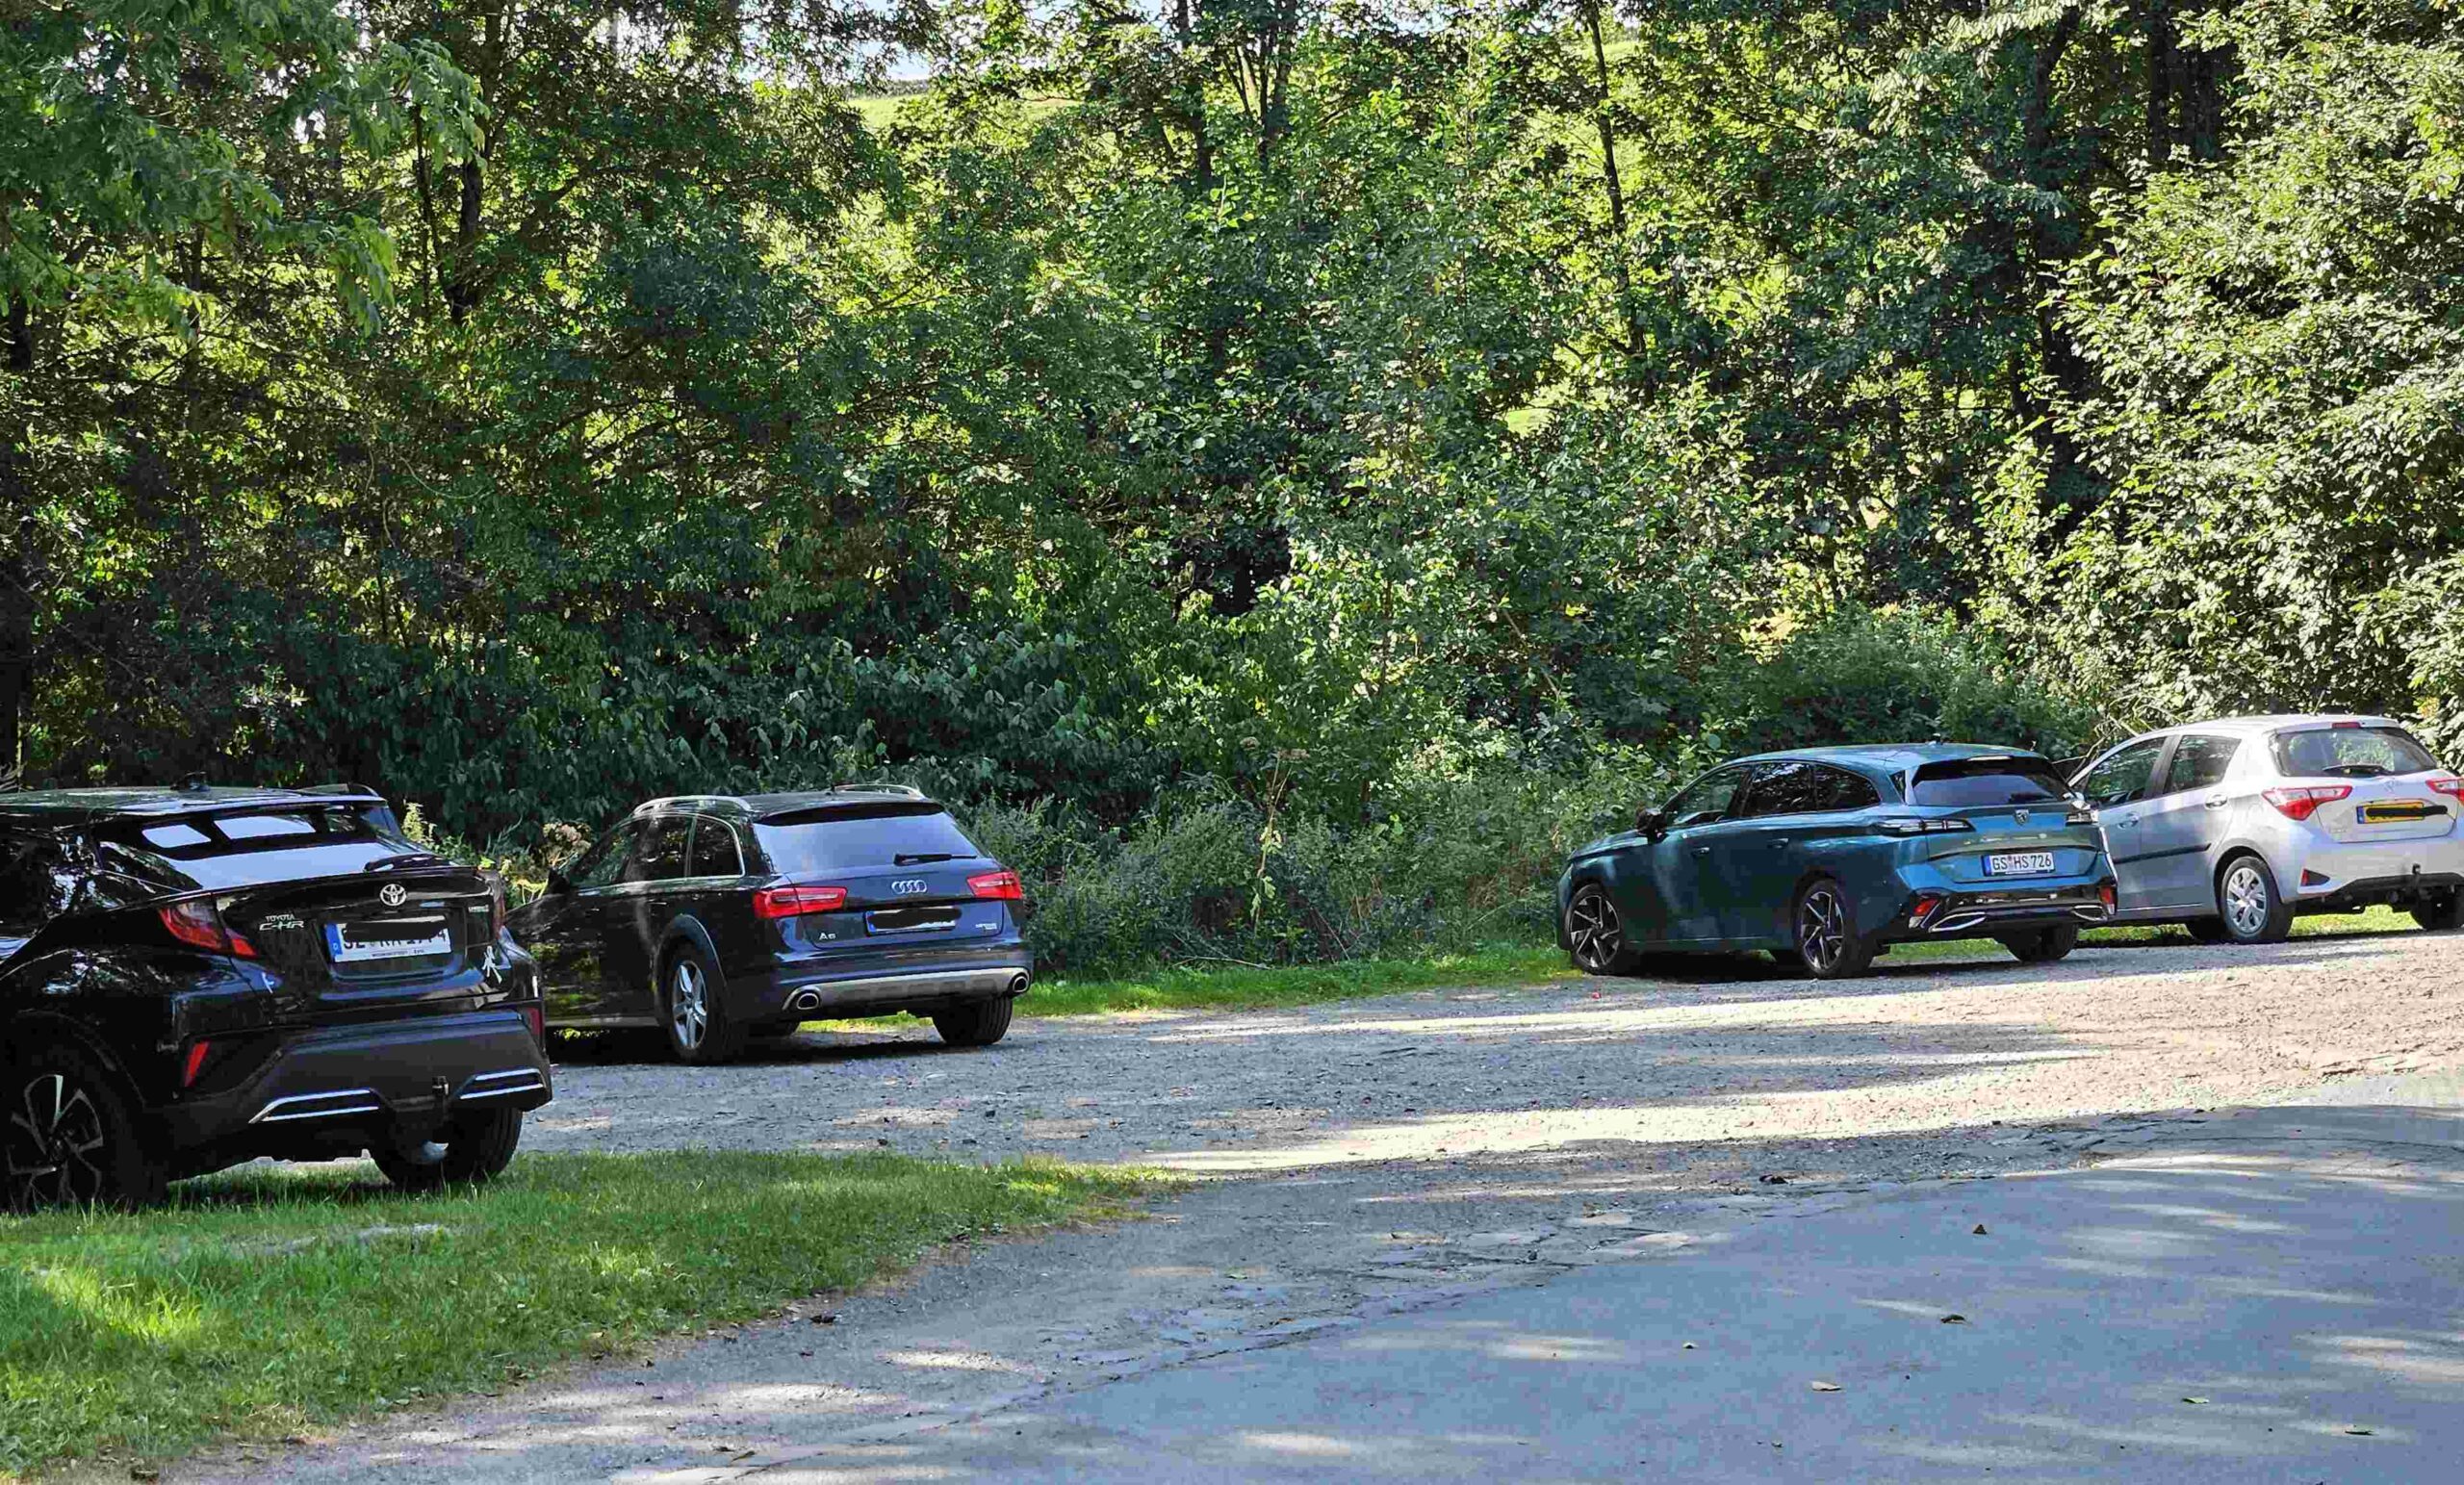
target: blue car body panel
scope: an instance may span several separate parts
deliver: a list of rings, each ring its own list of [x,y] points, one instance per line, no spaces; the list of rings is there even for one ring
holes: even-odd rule
[[[1920,806],[1909,803],[1912,779],[1926,764],[2011,758],[2052,766],[2024,752],[1956,743],[1809,749],[1754,755],[1711,771],[1791,762],[1819,763],[1865,781],[1875,799],[1869,806],[1791,813],[1752,814],[1750,783],[1721,818],[1620,832],[1593,842],[1573,854],[1557,886],[1560,943],[1571,898],[1584,883],[1602,883],[1616,907],[1629,943],[1637,948],[1721,951],[1793,948],[1792,919],[1799,891],[1818,878],[1831,877],[1846,890],[1858,931],[1882,943],[1925,938],[1953,938],[2102,921],[2109,909],[2100,893],[2113,877],[2099,828],[2065,800],[2015,805]],[[2037,853],[2049,855],[2052,869],[2015,877],[1989,874],[1988,857]],[[1968,828],[1944,833],[1889,834],[1884,822],[1958,817]],[[1938,900],[1926,927],[1910,922],[1911,909],[1930,898]],[[1970,910],[1980,915],[1972,925],[1957,921]]]

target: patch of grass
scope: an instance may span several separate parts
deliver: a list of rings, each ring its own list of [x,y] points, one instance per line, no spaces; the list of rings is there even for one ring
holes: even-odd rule
[[[527,1156],[480,1191],[418,1199],[392,1193],[365,1164],[302,1169],[253,1168],[177,1186],[170,1205],[144,1213],[0,1217],[0,1476],[84,1459],[166,1457],[218,1435],[275,1435],[309,1422],[514,1382],[555,1361],[622,1352],[661,1334],[756,1318],[808,1293],[858,1285],[906,1266],[934,1244],[1076,1218],[1116,1215],[1160,1177],[1036,1162],[986,1167],[895,1157],[689,1152],[640,1156]]]

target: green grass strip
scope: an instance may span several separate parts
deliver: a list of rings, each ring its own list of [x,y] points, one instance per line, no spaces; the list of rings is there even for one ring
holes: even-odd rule
[[[1036,1162],[983,1167],[897,1157],[685,1152],[655,1156],[522,1156],[501,1180],[476,1192],[419,1199],[393,1194],[365,1164],[290,1170],[260,1167],[175,1187],[173,1204],[144,1213],[0,1217],[0,1476],[100,1458],[121,1461],[169,1456],[221,1435],[261,1436],[420,1399],[501,1386],[556,1361],[624,1351],[661,1334],[756,1318],[814,1291],[852,1287],[903,1267],[934,1243],[1119,1212],[1157,1177]]]

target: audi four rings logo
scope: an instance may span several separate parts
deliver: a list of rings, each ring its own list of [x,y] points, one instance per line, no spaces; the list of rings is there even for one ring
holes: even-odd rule
[[[929,889],[929,882],[925,879],[900,879],[892,883],[892,892],[897,895],[911,895],[926,893]]]
[[[399,884],[390,883],[382,887],[378,893],[379,901],[388,908],[398,908],[403,905],[407,896],[406,889]]]

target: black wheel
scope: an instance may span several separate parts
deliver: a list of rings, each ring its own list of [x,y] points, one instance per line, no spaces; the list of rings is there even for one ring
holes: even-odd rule
[[[1566,935],[1574,964],[1587,973],[1597,975],[1630,975],[1639,966],[1640,955],[1627,939],[1620,914],[1606,889],[1598,883],[1586,883],[1577,889],[1566,910]]]
[[[450,1186],[467,1187],[485,1183],[506,1168],[518,1145],[523,1116],[520,1110],[499,1110],[464,1115],[436,1139],[410,1145],[371,1149],[371,1156],[390,1182],[403,1191],[424,1193]]]
[[[2189,921],[2184,926],[2192,938],[2200,944],[2220,944],[2227,941],[2227,931],[2221,918],[2200,918]]]
[[[2425,930],[2435,932],[2453,932],[2464,928],[2464,889],[2450,889],[2443,894],[2416,905],[2409,910],[2417,923]]]
[[[163,1197],[167,1177],[142,1136],[134,1102],[112,1076],[77,1048],[38,1045],[9,1064],[0,1080],[0,1166],[7,1184],[0,1196],[9,1211],[24,1212],[62,1207],[100,1206],[126,1209],[150,1205]]]
[[[2080,930],[2074,926],[2063,925],[1996,936],[2002,944],[2020,961],[2032,963],[2054,962],[2066,957],[2076,947]]]
[[[671,1051],[679,1061],[693,1064],[709,1064],[727,1062],[742,1050],[748,1029],[730,1016],[725,1004],[724,985],[709,958],[697,946],[686,942],[673,950],[662,966],[658,998],[660,1018]]]
[[[1799,894],[1793,918],[1797,951],[1807,972],[1820,980],[1860,977],[1868,971],[1876,950],[1871,940],[1860,932],[1844,889],[1833,879],[1821,878],[1810,883]]]
[[[1004,997],[963,1005],[933,1013],[932,1019],[937,1031],[945,1043],[957,1047],[987,1047],[1001,1040],[1012,1023],[1014,1002],[1014,998]]]
[[[2288,936],[2293,919],[2291,906],[2282,899],[2273,877],[2264,860],[2254,854],[2244,853],[2228,858],[2218,877],[2218,904],[2225,940],[2237,944],[2278,943]]]

